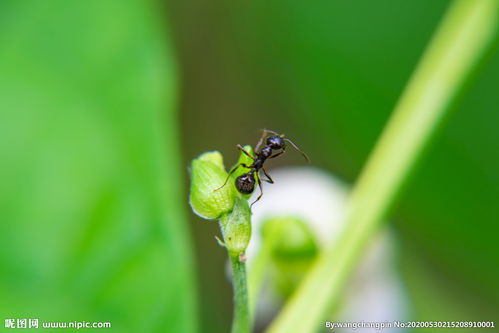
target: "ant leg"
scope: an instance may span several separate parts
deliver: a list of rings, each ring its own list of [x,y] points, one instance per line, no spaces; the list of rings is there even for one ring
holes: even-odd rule
[[[260,191],[260,195],[258,197],[250,206],[250,211],[252,207],[256,202],[260,200],[263,195],[263,189],[261,183],[260,178],[256,172],[256,179],[258,183]]]
[[[274,158],[284,153],[285,152],[283,149],[282,151],[275,154],[267,158],[269,159]]]
[[[265,181],[271,184],[274,184],[274,182],[272,178],[267,174],[266,170],[262,167],[262,169],[260,170],[262,170],[264,174],[268,179],[266,180]]]
[[[247,164],[241,163],[232,168],[229,173],[223,185],[213,191],[217,191],[224,187],[227,183],[231,175],[241,166],[248,168]]]
[[[280,134],[272,130],[266,129],[265,130],[265,131],[274,135],[279,136],[280,136]]]
[[[263,143],[263,141],[267,135],[267,131],[265,128],[262,132],[262,135],[259,140],[255,148],[255,152],[258,152]]]
[[[255,160],[255,158],[250,155],[240,144],[236,145],[236,147],[240,150],[246,155],[253,160]]]

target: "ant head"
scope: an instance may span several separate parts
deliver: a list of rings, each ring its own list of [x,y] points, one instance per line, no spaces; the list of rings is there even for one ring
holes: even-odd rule
[[[269,146],[273,149],[281,149],[285,148],[285,144],[284,137],[283,135],[278,136],[276,135],[272,136],[269,136],[266,141],[267,146]]]

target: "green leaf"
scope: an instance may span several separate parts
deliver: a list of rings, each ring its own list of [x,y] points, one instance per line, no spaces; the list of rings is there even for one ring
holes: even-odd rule
[[[191,252],[186,233],[177,142],[176,118],[174,113],[175,85],[175,70],[169,46],[165,41],[165,26],[155,3],[139,1],[62,1],[3,1],[0,6],[0,143],[2,185],[0,189],[0,233],[2,237],[0,248],[0,305],[3,318],[37,318],[41,321],[109,321],[118,332],[146,332],[150,331],[191,332],[197,330]]]

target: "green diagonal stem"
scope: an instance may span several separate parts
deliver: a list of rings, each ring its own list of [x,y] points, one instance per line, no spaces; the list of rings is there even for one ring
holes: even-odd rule
[[[347,208],[345,219],[346,228],[336,243],[323,252],[295,294],[269,328],[268,332],[275,333],[298,332],[302,333],[313,332],[322,326],[329,312],[340,297],[345,281],[369,239],[379,227],[382,219],[387,213],[396,196],[422,152],[429,144],[433,135],[444,117],[450,109],[450,105],[484,53],[495,41],[499,16],[499,0],[458,0],[453,2],[423,56],[398,103],[390,120],[355,186]]]

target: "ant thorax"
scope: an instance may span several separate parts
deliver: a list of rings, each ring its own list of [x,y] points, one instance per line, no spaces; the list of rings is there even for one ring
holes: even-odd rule
[[[262,148],[260,152],[257,152],[257,156],[260,157],[268,158],[272,153],[272,148],[270,146],[266,146]]]

